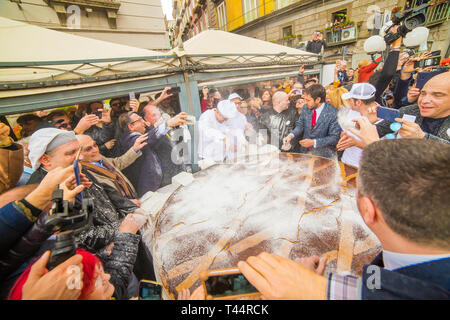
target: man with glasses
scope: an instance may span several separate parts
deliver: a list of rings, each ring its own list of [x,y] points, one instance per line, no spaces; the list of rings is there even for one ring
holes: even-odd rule
[[[156,127],[151,126],[147,131],[148,124],[143,118],[133,111],[122,114],[119,118],[119,124],[123,131],[121,138],[122,151],[128,151],[136,142],[138,138],[145,139],[146,144],[140,151],[144,154],[128,167],[123,170],[124,173],[131,182],[137,191],[138,197],[142,197],[147,191],[155,191],[160,187],[162,179],[162,169],[161,162],[155,151],[155,148],[161,136]]]
[[[248,103],[240,96],[236,93],[232,93],[229,97],[228,101],[229,100],[235,103],[238,112],[236,116],[232,121],[232,125],[234,129],[242,130],[242,134],[249,135],[253,134],[253,126],[247,121],[247,117],[246,116],[248,112],[248,107],[249,109]]]
[[[77,135],[77,139],[80,144],[81,150],[80,157],[81,165],[95,177],[99,183],[105,183],[116,189],[124,197],[129,199],[136,204],[140,206],[140,203],[137,199],[137,194],[131,183],[120,170],[122,170],[130,165],[142,155],[141,149],[147,144],[145,135],[140,136],[129,150],[121,156],[116,158],[106,158],[102,156],[96,143],[92,138],[86,135]]]

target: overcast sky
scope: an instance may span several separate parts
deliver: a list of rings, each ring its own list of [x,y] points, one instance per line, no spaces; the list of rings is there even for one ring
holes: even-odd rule
[[[165,15],[167,20],[171,20],[173,19],[172,14],[172,1],[174,0],[160,0],[162,5],[163,14]]]

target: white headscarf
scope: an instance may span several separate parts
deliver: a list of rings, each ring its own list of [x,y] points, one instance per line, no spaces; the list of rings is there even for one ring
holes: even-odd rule
[[[64,144],[72,141],[77,139],[73,131],[69,131],[53,128],[44,128],[38,130],[33,133],[30,139],[28,148],[30,152],[28,156],[34,170],[38,169],[40,165],[40,160],[41,156],[50,151]]]

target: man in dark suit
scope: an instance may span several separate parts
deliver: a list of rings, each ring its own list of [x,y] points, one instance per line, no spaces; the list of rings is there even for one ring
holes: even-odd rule
[[[303,138],[298,142],[301,146],[300,153],[308,153],[319,156],[331,158],[336,157],[336,146],[340,138],[341,129],[337,121],[337,112],[335,108],[325,102],[326,96],[326,91],[324,87],[318,83],[309,87],[305,90],[304,97],[306,104],[302,110],[299,118],[293,131],[288,136],[283,139],[283,145],[289,145],[292,139]]]

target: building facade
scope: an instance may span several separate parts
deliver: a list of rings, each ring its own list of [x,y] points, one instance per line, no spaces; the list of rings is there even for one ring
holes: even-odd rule
[[[214,7],[216,28],[227,31],[300,49],[304,49],[313,32],[320,29],[323,33],[329,47],[324,51],[324,58],[326,62],[332,62],[344,56],[355,67],[359,60],[368,58],[363,49],[364,42],[369,37],[378,33],[381,28],[389,19],[395,8],[405,9],[405,5],[414,8],[424,2],[428,2],[434,4],[426,9],[427,21],[426,26],[430,29],[429,44],[429,50],[441,50],[443,57],[447,52],[449,47],[450,31],[448,17],[449,19],[450,5],[448,0],[414,0],[410,1],[400,0],[280,0],[216,0],[212,3]]]
[[[174,0],[173,7],[174,20],[176,18],[176,26],[173,35],[173,46],[178,46],[184,41],[209,28],[217,28],[217,22],[215,3],[211,0]]]
[[[11,19],[59,31],[67,32],[75,35],[153,50],[167,50],[170,46],[167,28],[161,5],[160,0],[67,0],[1,0],[0,5],[0,16]]]

